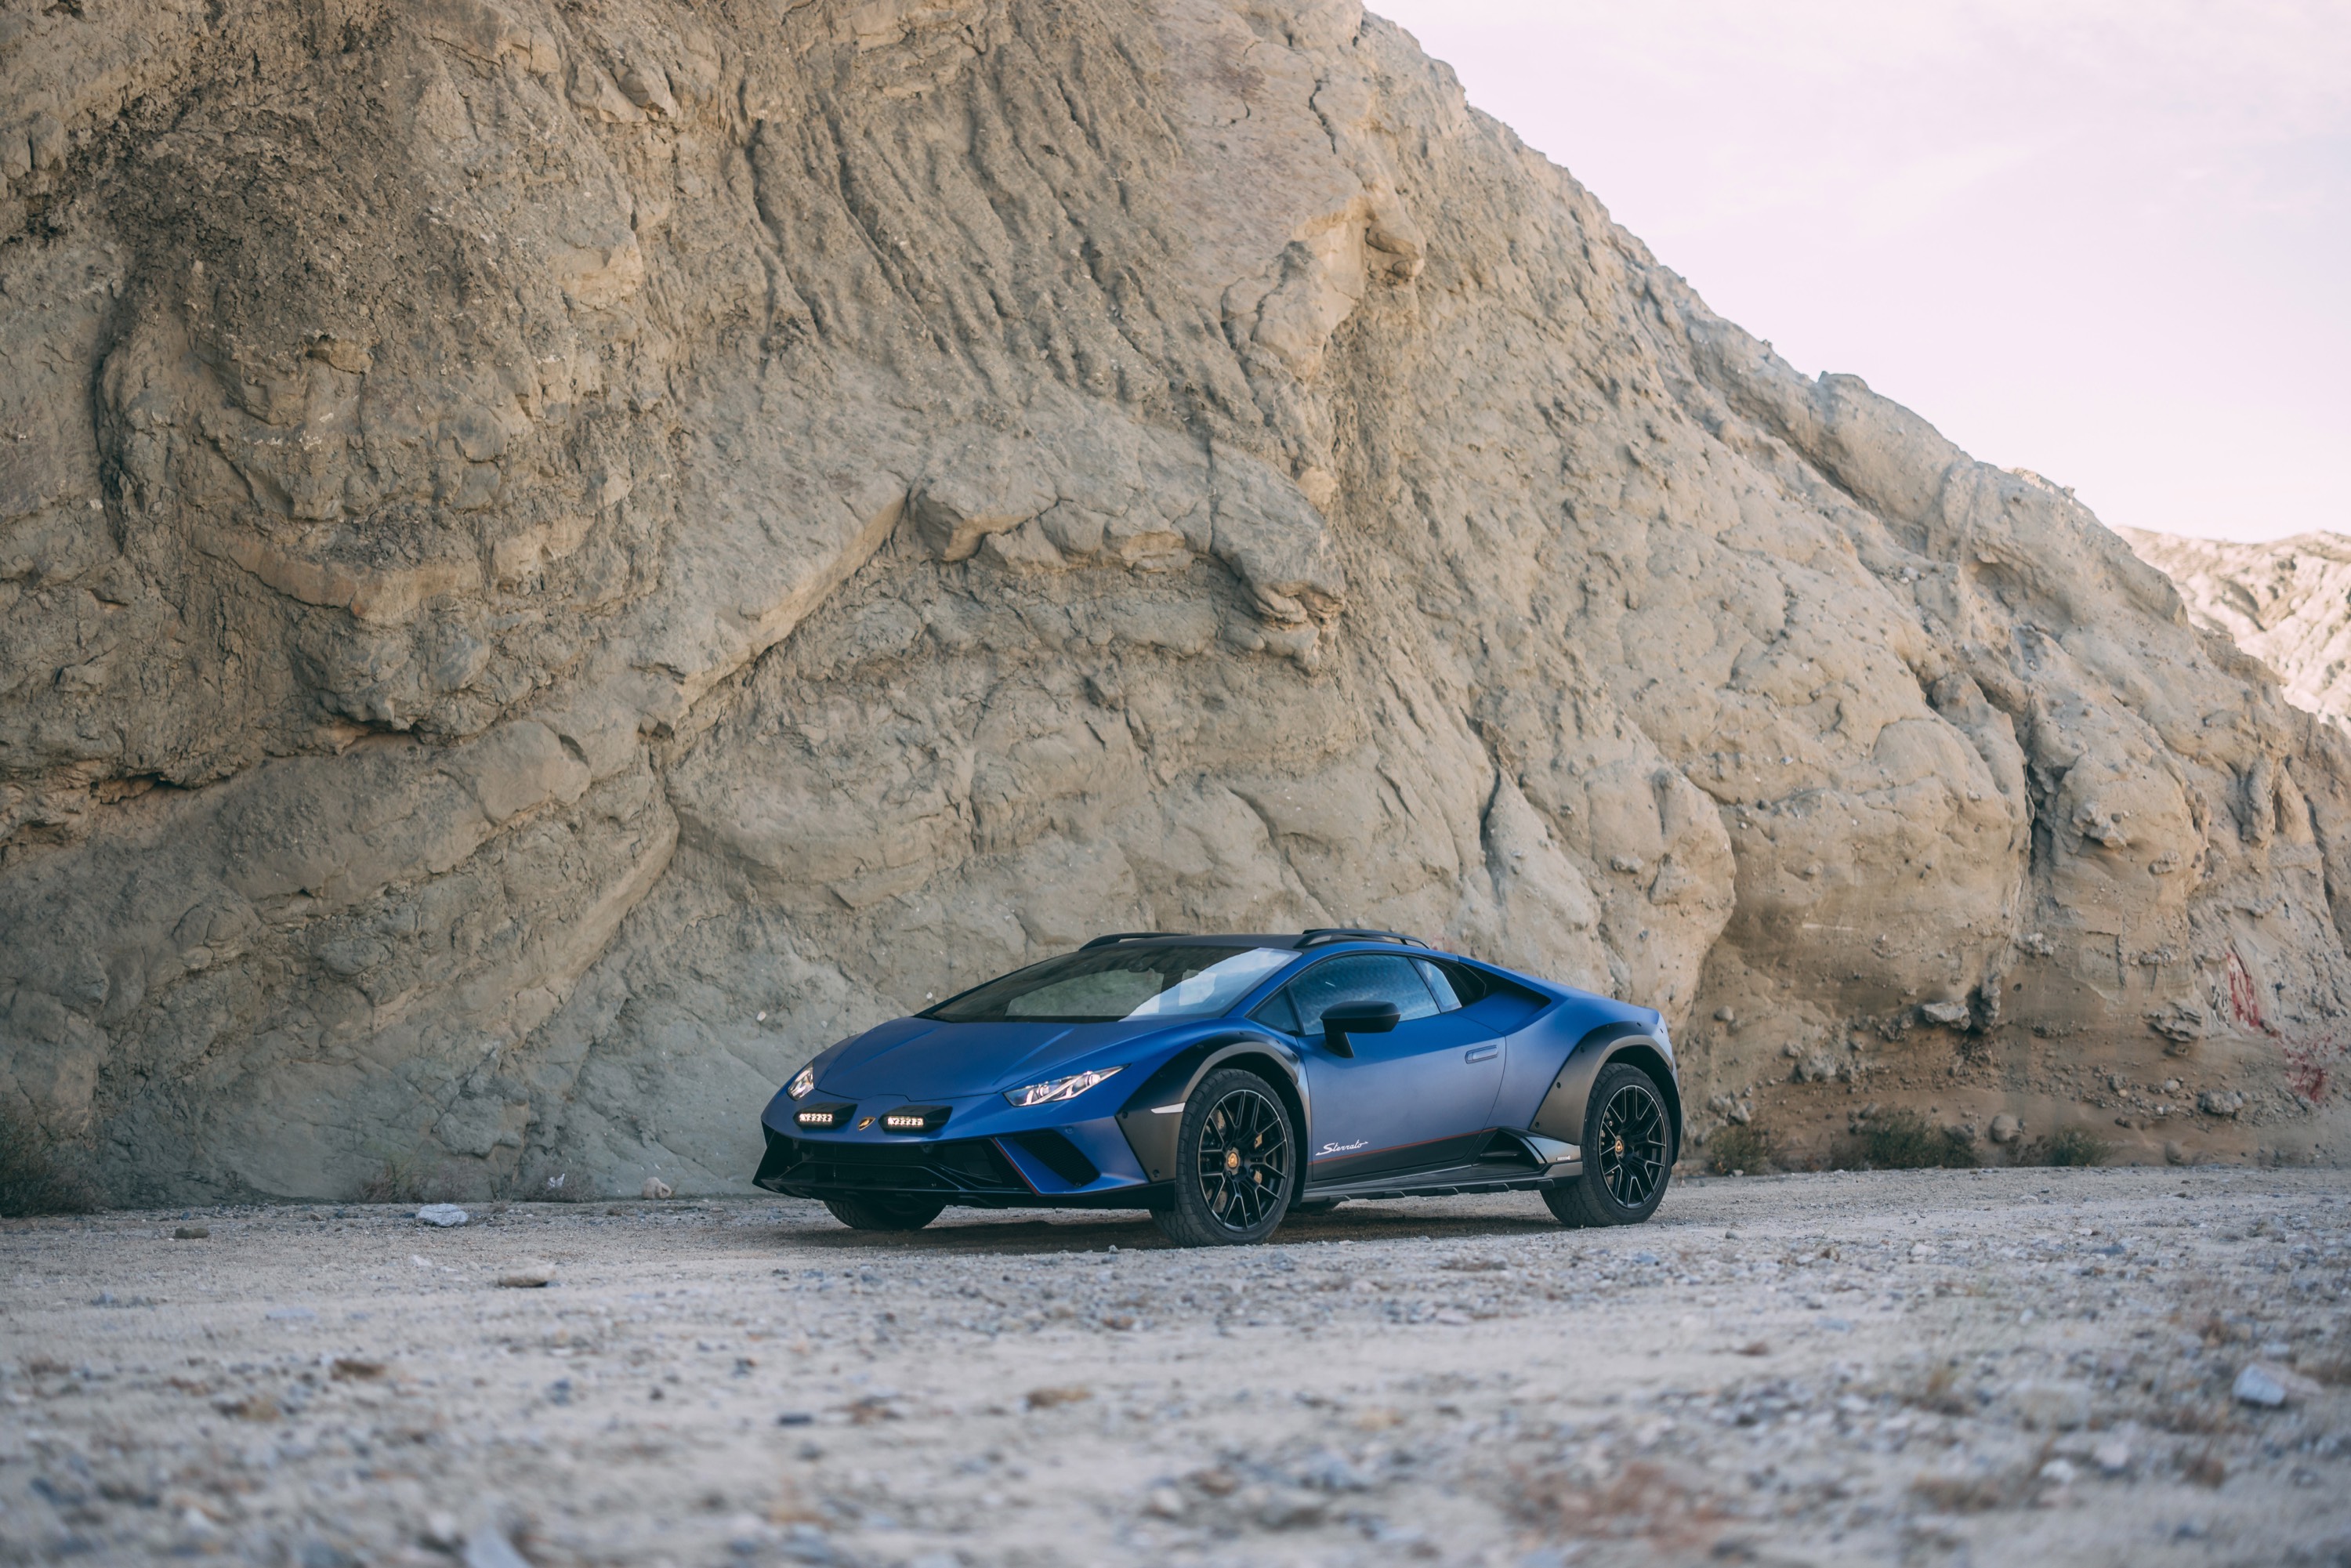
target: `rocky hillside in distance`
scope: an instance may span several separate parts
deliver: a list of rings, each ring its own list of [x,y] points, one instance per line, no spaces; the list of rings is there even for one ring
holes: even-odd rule
[[[6,1],[0,35],[0,1103],[52,1138],[87,1143],[122,1198],[338,1194],[418,1170],[479,1190],[741,1186],[758,1155],[757,1107],[805,1057],[838,1036],[1104,929],[1383,925],[1660,1006],[1677,1028],[1700,1136],[1743,1121],[1799,1159],[1898,1107],[2027,1145],[2080,1124],[2131,1159],[2334,1160],[2351,1149],[2335,1083],[2351,984],[2351,746],[2186,613],[2170,584],[2061,490],[1977,462],[1853,376],[1802,377],[1702,302],[1576,183],[1482,114],[1405,34],[1343,0],[263,0],[214,12],[177,0]]]
[[[2278,674],[2289,702],[2331,718],[2351,715],[2351,537],[2322,532],[2252,544],[2191,538],[2126,528],[2117,530],[2137,554],[2172,579],[2197,626],[2231,638]]]

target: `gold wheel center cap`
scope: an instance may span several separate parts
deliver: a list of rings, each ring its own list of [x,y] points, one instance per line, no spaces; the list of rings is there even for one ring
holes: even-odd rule
[[[1620,1137],[1614,1143],[1613,1152],[1622,1155],[1625,1151],[1625,1145]]]
[[[1228,1149],[1224,1158],[1225,1168],[1228,1173],[1238,1172],[1242,1163],[1241,1156],[1237,1149]]]

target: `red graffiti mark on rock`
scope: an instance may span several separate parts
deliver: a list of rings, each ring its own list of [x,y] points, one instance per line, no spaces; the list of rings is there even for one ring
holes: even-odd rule
[[[2277,1040],[2284,1061],[2288,1084],[2293,1092],[2314,1106],[2323,1103],[2331,1084],[2333,1068],[2347,1055],[2345,1037],[2333,1029],[2290,1031],[2271,1024],[2262,1011],[2255,981],[2234,947],[2229,951],[2226,970],[2231,1010],[2241,1026]]]
[[[2280,1037],[2286,1065],[2288,1083],[2294,1092],[2314,1105],[2323,1102],[2330,1085],[2332,1068],[2345,1054],[2344,1042],[2334,1030],[2324,1030],[2305,1040]]]
[[[2244,1027],[2264,1034],[2276,1034],[2262,1011],[2254,981],[2235,949],[2231,947],[2226,970],[2231,1008],[2238,1022]]]

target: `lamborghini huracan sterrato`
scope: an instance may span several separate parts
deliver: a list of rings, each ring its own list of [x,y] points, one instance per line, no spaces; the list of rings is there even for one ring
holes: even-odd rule
[[[1558,1219],[1575,1227],[1640,1223],[1656,1209],[1679,1146],[1683,1114],[1668,1032],[1658,1013],[1447,953],[1393,932],[1321,929],[1285,935],[1116,934],[1005,976],[829,1047],[792,1077],[764,1111],[759,1187],[820,1200],[847,1226],[880,1231],[921,1228],[948,1207],[1145,1208],[1170,1239],[1186,1246],[1259,1242],[1292,1213],[1322,1213],[1343,1200],[1521,1190],[1539,1192]]]

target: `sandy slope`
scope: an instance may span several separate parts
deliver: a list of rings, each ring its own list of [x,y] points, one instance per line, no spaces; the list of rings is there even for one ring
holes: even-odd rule
[[[2261,1354],[2324,1375],[2346,1355],[2346,1187],[2310,1172],[2020,1171],[1810,1176],[1685,1185],[1646,1229],[1564,1232],[1530,1197],[1349,1207],[1256,1251],[1174,1252],[1142,1221],[973,1216],[901,1240],[857,1238],[797,1202],[513,1207],[445,1232],[385,1209],[268,1208],[16,1225],[0,1234],[1,1561],[126,1560],[177,1549],[271,1563],[418,1562],[493,1563],[508,1536],[530,1563],[1323,1563],[1417,1560],[1539,1565],[1565,1561],[2338,1563],[2351,1547],[2351,1393],[2333,1385],[2278,1412],[2231,1402],[2231,1380]],[[532,1260],[556,1265],[546,1290],[499,1290],[493,1276]]]

